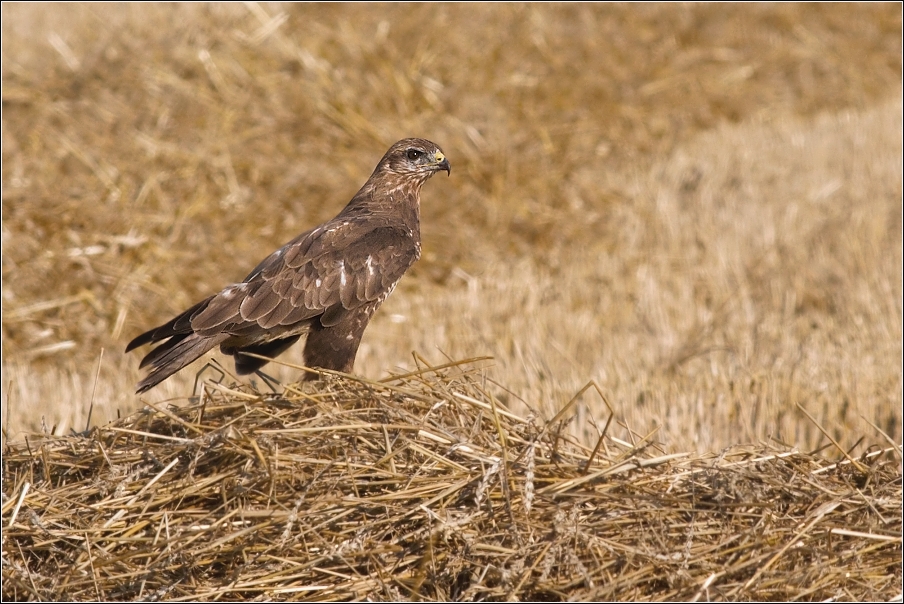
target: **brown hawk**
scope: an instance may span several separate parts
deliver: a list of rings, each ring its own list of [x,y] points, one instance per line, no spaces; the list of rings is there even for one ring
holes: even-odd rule
[[[450,164],[439,147],[428,140],[412,138],[397,142],[389,148],[366,183],[335,218],[298,236],[261,262],[241,283],[233,284],[198,303],[166,323],[136,337],[127,345],[126,352],[147,343],[163,342],[141,359],[140,368],[151,367],[147,376],[138,383],[137,393],[145,392],[218,345],[222,353],[233,356],[237,374],[258,372],[268,361],[241,354],[249,352],[273,358],[306,335],[304,358],[305,366],[351,372],[360,341],[371,316],[393,290],[401,277],[420,256],[419,193],[422,186],[436,171],[450,172]]]

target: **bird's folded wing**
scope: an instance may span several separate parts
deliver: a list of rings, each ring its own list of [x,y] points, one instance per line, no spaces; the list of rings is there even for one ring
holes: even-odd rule
[[[191,327],[197,333],[208,335],[221,332],[240,333],[250,329],[270,329],[280,326],[290,326],[326,313],[329,318],[336,317],[339,310],[352,310],[385,297],[417,258],[418,250],[413,235],[405,229],[386,225],[374,225],[349,221],[330,228],[320,227],[294,240],[267,258],[241,283],[229,286],[214,297],[204,310],[191,318]]]

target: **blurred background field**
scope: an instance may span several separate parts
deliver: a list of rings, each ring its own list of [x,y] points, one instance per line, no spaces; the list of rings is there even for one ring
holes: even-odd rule
[[[827,442],[799,404],[846,449],[902,437],[902,12],[898,4],[768,5],[124,5],[2,4],[2,281],[3,425],[13,439],[29,430],[83,428],[93,398],[95,424],[141,407],[134,391],[140,356],[121,353],[130,338],[246,274],[259,260],[300,232],[336,214],[357,190],[387,147],[400,137],[421,136],[440,143],[453,165],[452,176],[430,180],[421,194],[424,255],[373,319],[359,354],[356,372],[374,378],[415,368],[412,350],[431,363],[488,355],[486,374],[511,406],[522,401],[548,418],[590,379],[600,384],[621,423],[674,449],[714,450],[740,443],[774,442],[813,449]],[[200,362],[146,395],[153,401],[189,395]],[[601,402],[587,395],[573,428],[594,441]],[[298,372],[274,367],[273,374],[290,382]],[[301,346],[284,356],[298,363]]]

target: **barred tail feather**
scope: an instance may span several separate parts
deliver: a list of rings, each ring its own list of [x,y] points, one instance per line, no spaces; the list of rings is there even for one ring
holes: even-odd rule
[[[142,394],[194,361],[229,337],[228,334],[218,334],[211,336],[201,336],[195,332],[182,338],[173,337],[153,350],[142,361],[141,366],[149,365],[151,369],[148,375],[139,382],[136,393]]]

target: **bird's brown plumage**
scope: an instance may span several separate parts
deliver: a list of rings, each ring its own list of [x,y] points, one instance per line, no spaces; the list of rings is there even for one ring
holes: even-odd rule
[[[241,354],[249,352],[273,358],[306,335],[304,358],[306,366],[350,372],[366,325],[404,273],[420,257],[419,190],[436,171],[450,171],[450,164],[436,144],[423,139],[404,139],[391,146],[368,180],[337,217],[297,237],[262,261],[241,283],[230,285],[160,326],[143,333],[127,344],[127,352],[143,344],[162,342],[142,359],[140,367],[150,367],[148,375],[138,385],[138,393],[148,390],[216,346],[224,353],[234,356],[237,374],[247,374],[259,370],[267,361]]]

